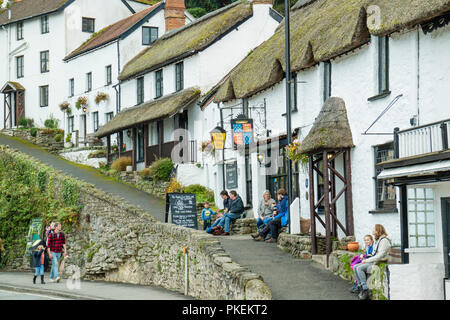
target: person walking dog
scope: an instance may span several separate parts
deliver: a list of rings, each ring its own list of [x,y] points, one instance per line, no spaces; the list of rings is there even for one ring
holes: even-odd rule
[[[68,256],[67,255],[66,250],[66,240],[64,232],[61,231],[61,224],[58,222],[55,223],[55,228],[54,232],[49,234],[48,241],[48,246],[47,251],[48,249],[49,257],[52,262],[52,266],[50,276],[50,281],[53,282],[55,281],[58,282],[60,281],[59,270],[59,263],[61,256],[61,254],[64,250],[64,257]]]

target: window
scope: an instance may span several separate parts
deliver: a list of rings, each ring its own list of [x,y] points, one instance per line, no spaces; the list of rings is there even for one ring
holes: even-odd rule
[[[144,77],[141,77],[137,79],[137,104],[140,104],[144,102]]]
[[[46,15],[41,17],[41,34],[49,33],[49,19],[48,15]]]
[[[68,116],[68,132],[71,133],[74,131],[74,116],[70,116],[69,118]]]
[[[382,37],[378,37],[378,74],[379,92],[380,94],[385,93],[389,90],[389,39],[386,35]]]
[[[92,90],[92,72],[90,72],[86,74],[86,92],[88,92]]]
[[[324,82],[323,101],[325,102],[331,95],[331,74],[332,70],[331,66],[331,62],[327,61],[328,62],[324,62]]]
[[[40,107],[47,107],[48,105],[48,97],[49,89],[48,85],[44,85],[46,86],[41,86],[39,87],[40,103]]]
[[[94,33],[95,31],[95,19],[93,18],[89,18],[83,17],[82,20],[82,32]]]
[[[18,22],[16,25],[16,39],[18,40],[22,40],[24,38],[23,35],[23,22]]]
[[[175,64],[176,74],[176,91],[180,91],[184,89],[184,66],[183,62],[182,62]]]
[[[409,248],[420,248],[435,247],[435,229],[434,198],[434,193],[432,188],[422,188],[418,187],[416,188],[408,188],[408,221],[409,243]]]
[[[389,160],[394,159],[394,144],[392,143],[382,145],[374,147],[375,165],[375,183],[376,205],[376,210],[389,209],[396,209],[396,194],[394,185],[389,184],[390,180],[379,180],[376,178],[383,169],[377,168],[376,164]]]
[[[49,51],[44,51],[40,52],[40,59],[41,73],[49,72]]]
[[[69,97],[73,97],[74,95],[74,78],[70,78],[72,79],[69,79]]]
[[[114,116],[113,112],[108,112],[110,113],[106,113],[105,116],[105,123],[109,122]]]
[[[99,127],[99,121],[98,112],[93,112],[93,128],[94,132],[98,132],[97,131]]]
[[[112,69],[111,65],[109,65],[105,67],[106,77],[106,85],[110,85],[112,82]]]
[[[16,58],[16,76],[17,78],[21,78],[24,77],[24,56],[19,56],[17,57]]]
[[[290,92],[291,96],[291,111],[295,112],[295,111],[299,110],[297,108],[297,75],[295,74],[293,74],[291,78],[291,88]]]
[[[162,96],[163,94],[163,70],[159,70],[155,72],[155,80],[156,90],[156,94],[155,98],[158,98]]]
[[[150,45],[155,41],[158,39],[158,28],[156,27],[142,27],[142,44],[145,45]]]

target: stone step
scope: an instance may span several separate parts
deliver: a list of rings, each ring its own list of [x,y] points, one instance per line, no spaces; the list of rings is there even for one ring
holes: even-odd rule
[[[312,260],[322,265],[326,268],[326,262],[327,260],[326,255],[312,255]]]

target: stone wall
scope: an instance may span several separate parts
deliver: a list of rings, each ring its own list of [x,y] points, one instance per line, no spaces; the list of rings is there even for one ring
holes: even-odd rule
[[[97,150],[101,150],[103,148],[87,148],[83,148],[71,149],[70,151],[64,152],[60,152],[59,155],[67,160],[78,163],[84,165],[90,166],[95,168],[99,168],[101,163],[106,164],[107,162],[106,157],[96,158],[89,158],[89,155],[93,152]]]
[[[278,241],[278,245],[282,250],[291,254],[295,257],[305,259],[310,259],[312,250],[311,240],[311,236],[308,234],[304,235],[288,234],[284,232],[279,235]],[[325,254],[325,236],[317,236],[317,244],[318,254]]]
[[[38,129],[35,137],[31,137],[30,130],[26,129],[4,129],[1,133],[11,136],[20,138],[20,139],[28,141],[34,144],[42,147],[48,151],[53,153],[57,153],[64,148],[64,134],[61,142],[56,142],[54,138],[57,133],[46,133]]]
[[[89,184],[77,181],[81,191],[80,200],[82,207],[76,232],[66,233],[68,257],[65,261],[64,276],[74,277],[78,274],[84,279],[132,283],[136,284],[161,286],[167,289],[184,293],[185,289],[185,266],[184,247],[188,251],[188,295],[200,299],[271,299],[271,292],[260,276],[232,261],[231,257],[225,252],[218,240],[202,231],[193,230],[157,221],[145,211],[127,204],[122,200],[98,190]],[[59,186],[65,179],[75,180],[56,170],[53,180],[55,193],[59,194]],[[0,151],[14,156],[19,153],[6,148]],[[46,166],[26,156],[37,168]],[[28,263],[24,263],[23,269],[29,271]]]

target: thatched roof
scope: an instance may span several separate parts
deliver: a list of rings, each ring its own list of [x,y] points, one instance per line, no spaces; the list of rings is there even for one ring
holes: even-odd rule
[[[433,18],[438,15],[450,9],[450,0],[397,0],[393,2],[389,0],[313,0],[299,2],[294,6],[290,16],[291,32],[291,71],[296,72],[340,55],[358,47],[370,41],[370,34],[379,35],[385,35],[401,28],[405,28]],[[248,55],[239,66],[229,74],[228,78],[218,90],[214,102],[222,102],[237,98],[246,98],[275,84],[284,78],[285,70],[285,25],[283,21],[277,29],[274,35]],[[372,5],[378,5],[381,10],[381,23],[378,25],[367,23],[368,9]]]
[[[196,53],[203,50],[213,43],[226,33],[231,30],[238,24],[244,21],[252,15],[252,7],[250,2],[245,0],[233,3],[230,5],[206,15],[199,19],[182,27],[169,32],[162,36],[149,47],[144,50],[126,64],[118,78],[120,80],[125,80],[143,73],[149,72],[168,64],[176,60]]]
[[[4,93],[16,91],[25,91],[25,89],[20,83],[11,81],[7,81],[0,90],[0,93]]]
[[[351,130],[349,124],[344,100],[337,97],[330,97],[323,106],[310,131],[301,144],[299,152],[303,154],[315,154],[327,150],[336,150],[354,147]]]
[[[23,1],[16,2],[10,7],[11,15],[11,19],[8,19],[8,10],[0,11],[0,26],[5,25],[23,20],[29,19],[46,14],[52,13],[63,9],[75,0],[21,0]]]
[[[125,129],[136,126],[136,125],[169,117],[175,114],[181,109],[188,106],[198,99],[200,92],[199,88],[193,87],[163,97],[159,99],[153,100],[134,107],[125,109],[120,112],[111,120],[96,132],[96,136],[103,137],[119,131]]]
[[[130,16],[112,24],[93,34],[92,36],[76,49],[66,56],[63,60],[67,61],[77,56],[95,49],[117,40],[131,31],[135,30],[139,25],[148,20],[150,16],[156,13],[165,6],[161,1],[156,4],[140,11]]]

